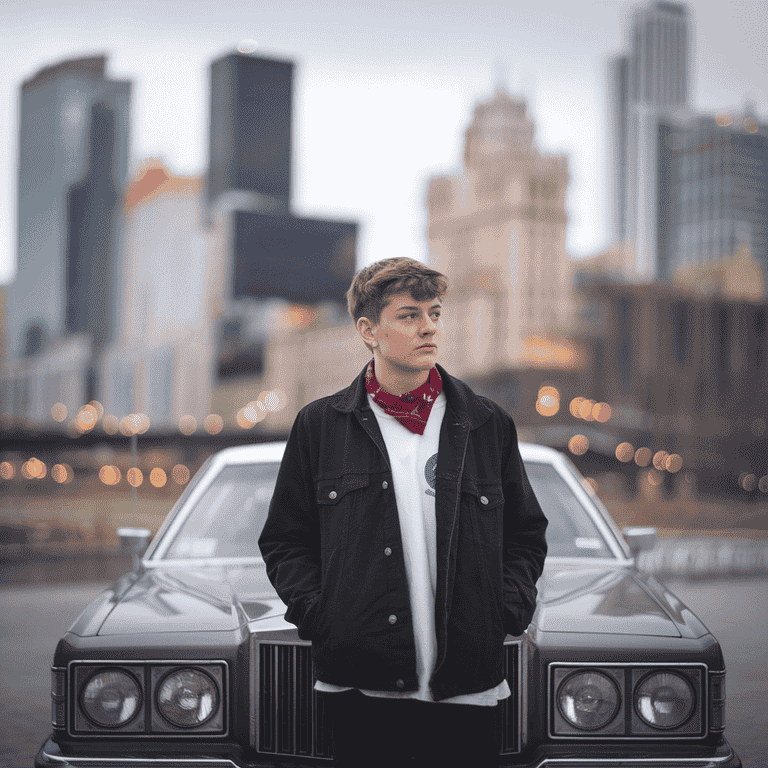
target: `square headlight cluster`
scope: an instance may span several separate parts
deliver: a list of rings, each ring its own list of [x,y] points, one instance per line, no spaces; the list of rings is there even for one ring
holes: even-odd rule
[[[113,737],[117,733],[127,735],[224,735],[226,728],[226,662],[97,662],[89,661],[70,663],[69,723],[72,734],[104,735]]]
[[[700,737],[705,735],[704,708],[706,666],[702,664],[621,665],[601,664],[554,664],[549,667],[550,689],[550,735],[555,737],[638,738]]]

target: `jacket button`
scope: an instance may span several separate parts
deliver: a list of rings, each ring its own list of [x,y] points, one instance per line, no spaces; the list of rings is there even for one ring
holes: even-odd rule
[[[382,482],[382,487],[383,489],[387,489],[388,487],[388,483],[386,480]]]
[[[337,492],[335,491],[331,491],[329,494],[329,498],[332,499],[336,499],[337,497]]]
[[[391,615],[390,615],[388,619],[389,623],[393,625],[394,624],[397,622],[397,616],[393,614]]]
[[[398,679],[396,682],[396,686],[401,689],[404,688],[405,683],[404,682],[402,679]]]
[[[489,501],[487,497],[485,496],[481,496],[480,499],[481,504],[486,505],[487,505]]]
[[[384,550],[384,554],[385,556],[389,556],[392,554],[392,550],[390,547],[386,547]]]

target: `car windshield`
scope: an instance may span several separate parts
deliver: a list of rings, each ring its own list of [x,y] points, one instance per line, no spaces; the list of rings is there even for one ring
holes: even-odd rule
[[[265,521],[280,463],[233,464],[223,468],[196,502],[163,555],[164,559],[260,557],[257,541]],[[610,551],[604,539],[576,494],[551,464],[528,461],[526,468],[530,482],[549,521],[547,533],[549,556],[572,557],[611,557]]]

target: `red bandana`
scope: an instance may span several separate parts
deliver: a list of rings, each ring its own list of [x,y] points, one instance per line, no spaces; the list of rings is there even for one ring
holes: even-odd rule
[[[436,367],[431,368],[427,381],[417,388],[401,396],[394,395],[386,391],[377,380],[374,371],[374,363],[372,359],[365,373],[365,384],[367,392],[371,395],[375,403],[411,431],[422,436],[435,400],[442,390],[442,379]]]

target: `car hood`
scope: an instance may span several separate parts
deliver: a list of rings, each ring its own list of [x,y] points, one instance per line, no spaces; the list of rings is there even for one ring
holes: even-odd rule
[[[248,623],[257,622],[288,628],[281,618],[285,609],[266,578],[262,562],[254,565],[224,567],[202,566],[195,568],[151,568],[138,575],[133,574],[121,580],[87,608],[71,629],[76,635],[123,635],[163,632],[193,632],[234,630]],[[551,632],[594,633],[678,637],[699,637],[707,631],[694,615],[656,580],[629,567],[584,565],[577,562],[557,563],[549,561],[539,582],[539,602],[533,622],[540,631]]]
[[[628,567],[611,566],[599,567],[548,562],[539,584],[539,603],[533,622],[542,631],[551,632],[594,633],[675,637],[699,637],[707,631],[691,611],[657,581],[648,575]]]
[[[89,634],[88,629],[101,635],[143,634],[157,632],[194,632],[234,630],[251,621],[283,614],[285,607],[265,580],[262,568],[250,566],[227,567],[202,567],[194,569],[170,569],[150,568],[136,578],[118,582],[113,590],[106,593],[100,610],[94,612],[91,621],[83,622],[87,617],[83,615],[80,621],[91,625],[72,629],[77,634]]]

